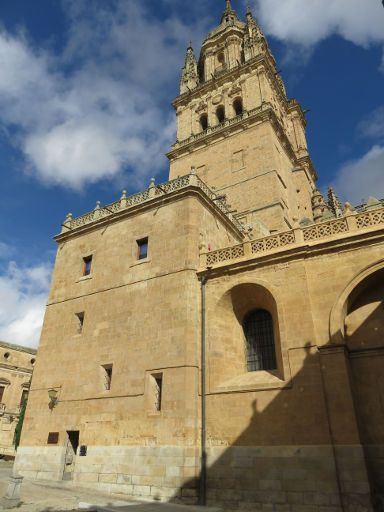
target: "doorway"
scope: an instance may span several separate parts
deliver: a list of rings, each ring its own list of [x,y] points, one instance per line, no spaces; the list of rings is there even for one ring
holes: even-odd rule
[[[66,449],[64,465],[63,480],[73,480],[73,477],[76,459],[77,450],[79,445],[79,431],[66,431],[67,434]]]

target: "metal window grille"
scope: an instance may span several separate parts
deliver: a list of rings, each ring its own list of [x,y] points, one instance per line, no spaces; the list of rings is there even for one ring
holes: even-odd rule
[[[262,309],[253,311],[246,316],[243,325],[244,332],[246,340],[247,358],[247,365],[248,371],[272,370],[277,368],[275,347],[273,327],[273,320],[271,314],[267,311]]]

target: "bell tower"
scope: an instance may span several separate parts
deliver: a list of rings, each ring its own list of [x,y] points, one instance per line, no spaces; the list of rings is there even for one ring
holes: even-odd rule
[[[226,0],[226,7],[218,27],[211,31],[203,42],[198,62],[195,57],[191,43],[188,48],[180,85],[180,94],[173,103],[176,112],[177,128],[177,139],[168,155],[170,162],[170,179],[186,174],[193,166],[200,178],[221,195],[225,196],[241,222],[265,233],[290,229],[297,220],[313,219],[311,201],[317,177],[308,153],[305,131],[306,122],[303,110],[298,102],[287,98],[283,81],[279,75],[276,64],[265,37],[249,9],[245,21],[241,21],[232,6],[230,0]]]

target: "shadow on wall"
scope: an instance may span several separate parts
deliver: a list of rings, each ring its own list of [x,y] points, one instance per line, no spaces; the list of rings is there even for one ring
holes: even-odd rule
[[[248,410],[244,410],[244,393],[212,394],[207,396],[207,505],[219,505],[229,510],[240,508],[251,510],[301,511],[384,511],[384,378],[382,370],[384,359],[384,271],[380,270],[355,288],[348,301],[345,312],[345,345],[329,345],[320,349],[307,343],[306,347],[288,350],[288,358],[292,373],[291,387],[283,389],[246,393],[257,398],[248,400]],[[180,496],[187,500],[198,493],[199,478],[187,482],[180,491]],[[228,439],[225,433],[238,430],[244,424],[249,425],[234,439]]]

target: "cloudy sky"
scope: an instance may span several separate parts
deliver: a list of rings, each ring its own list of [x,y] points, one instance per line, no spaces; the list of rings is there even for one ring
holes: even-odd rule
[[[223,0],[34,0],[0,0],[0,340],[37,347],[55,252],[53,238],[68,211],[78,215],[92,209],[97,199],[107,203],[116,200],[124,187],[131,193],[147,186],[152,175],[158,182],[167,180],[167,161],[164,156],[175,136],[174,116],[170,103],[177,94],[179,77],[187,43],[191,38],[197,53],[203,36],[218,23],[225,4]],[[312,157],[320,177],[319,186],[335,185],[340,196],[357,204],[371,195],[384,197],[384,11],[381,0],[252,0],[252,8],[268,38],[286,83],[289,96],[297,98],[308,112],[308,137]],[[243,17],[245,1],[233,0],[233,6]]]

